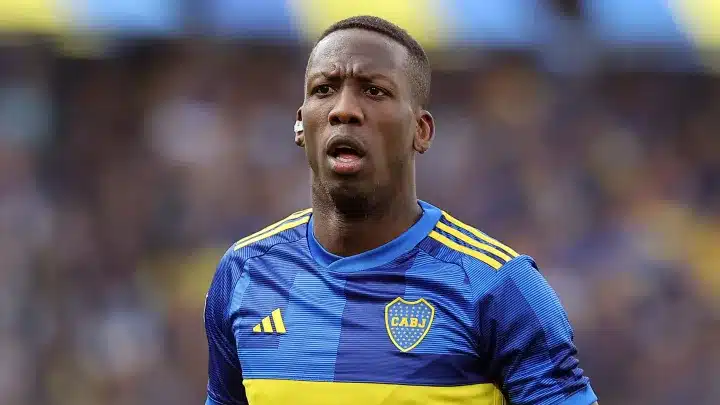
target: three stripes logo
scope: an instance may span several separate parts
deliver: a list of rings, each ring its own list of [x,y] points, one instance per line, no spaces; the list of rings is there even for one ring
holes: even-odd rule
[[[273,310],[270,316],[263,318],[262,321],[253,327],[253,333],[265,333],[270,334],[272,333],[285,334],[286,330],[282,316],[280,308],[276,308],[278,309]]]

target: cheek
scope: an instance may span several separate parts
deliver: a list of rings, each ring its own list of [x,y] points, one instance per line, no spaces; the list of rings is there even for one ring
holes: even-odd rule
[[[415,126],[414,121],[410,120],[405,117],[395,116],[388,119],[385,124],[383,132],[389,136],[384,137],[385,149],[386,154],[391,157],[404,157],[413,151],[413,142],[415,134]]]
[[[303,125],[306,151],[309,155],[313,153],[312,152],[317,150],[317,146],[319,142],[319,137],[322,132],[323,128],[321,126],[322,123],[318,121],[317,117],[317,113],[313,111],[313,112],[308,114],[304,114],[303,119]]]
[[[320,159],[318,143],[317,137],[313,136],[309,136],[307,131],[305,137],[305,149],[304,147],[306,157],[309,164],[312,169],[316,170]]]
[[[303,108],[303,126],[306,138],[306,142],[317,143],[318,139],[317,139],[323,132],[328,123],[329,106],[316,100],[308,101]]]

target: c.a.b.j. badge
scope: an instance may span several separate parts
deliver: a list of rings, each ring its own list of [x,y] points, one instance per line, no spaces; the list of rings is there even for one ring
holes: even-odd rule
[[[413,301],[407,301],[400,297],[398,297],[385,306],[385,323],[388,334],[393,344],[403,352],[408,352],[418,345],[428,333],[434,318],[435,308],[423,298]]]

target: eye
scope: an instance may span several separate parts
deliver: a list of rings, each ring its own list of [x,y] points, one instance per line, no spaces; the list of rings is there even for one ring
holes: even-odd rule
[[[333,88],[330,85],[326,84],[316,86],[312,91],[312,94],[317,94],[322,96],[331,94],[333,92]]]
[[[387,95],[387,93],[383,90],[378,87],[374,86],[370,86],[364,90],[369,95],[373,97],[381,97]]]

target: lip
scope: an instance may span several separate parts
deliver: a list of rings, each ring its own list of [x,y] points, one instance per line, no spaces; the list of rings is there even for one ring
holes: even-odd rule
[[[326,154],[331,157],[336,156],[335,152],[340,148],[344,147],[352,149],[357,154],[359,158],[365,157],[366,153],[366,149],[360,141],[354,137],[346,135],[336,135],[331,138],[328,142],[326,148]]]
[[[361,171],[365,164],[366,149],[360,141],[350,136],[342,135],[338,135],[331,138],[326,147],[326,155],[328,159],[329,165],[333,172],[340,175],[350,175],[355,174]],[[341,148],[351,148],[356,153],[352,157],[344,156],[338,156],[336,151]]]
[[[331,170],[337,174],[342,175],[351,175],[359,173],[363,168],[365,164],[365,157],[357,157],[353,159],[349,160],[345,160],[341,159],[328,155],[328,159]]]

